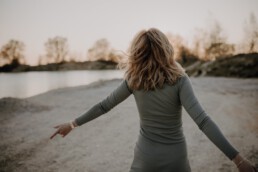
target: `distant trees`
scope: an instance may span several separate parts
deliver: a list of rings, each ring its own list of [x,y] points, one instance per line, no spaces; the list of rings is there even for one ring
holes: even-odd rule
[[[173,46],[174,50],[174,55],[177,60],[184,64],[187,63],[195,61],[199,58],[205,60],[214,60],[218,58],[225,57],[229,56],[233,54],[235,49],[234,45],[227,42],[227,37],[223,35],[223,31],[219,23],[215,20],[212,21],[211,28],[207,31],[206,31],[202,29],[198,29],[195,34],[195,36],[193,40],[193,46],[191,47],[188,45],[185,39],[179,35],[174,35],[170,33],[166,35]]]
[[[45,47],[46,53],[45,55],[40,57],[39,62],[39,64],[58,63],[60,63],[65,61],[66,59],[67,61],[68,52],[69,54],[68,42],[66,38],[58,36],[57,36],[53,38],[49,38],[45,44],[44,43]]]
[[[24,64],[25,62],[25,58],[24,54],[25,44],[23,42],[16,40],[11,40],[6,44],[2,46],[0,53],[0,66],[2,66],[6,64],[10,64],[11,65],[16,66],[20,64]]]
[[[232,55],[234,51],[234,45],[227,43],[227,39],[225,35],[224,37],[222,34],[222,29],[220,25],[216,20],[210,32],[207,36],[206,42],[204,48],[205,54],[207,59],[214,59],[227,56]]]
[[[102,39],[97,40],[94,44],[88,51],[88,55],[87,55],[89,60],[91,61],[100,60],[106,60],[107,62],[108,58],[108,56],[110,49],[110,45],[106,38],[105,40],[104,38]]]
[[[246,45],[247,51],[252,53],[253,52],[257,52],[258,50],[258,23],[256,18],[254,14],[255,13],[251,13],[249,17],[249,19],[245,24],[244,26],[245,38],[244,42],[246,42]]]
[[[194,45],[193,52],[199,57],[205,60],[213,60],[218,58],[225,57],[229,56],[233,54],[235,49],[234,45],[227,42],[227,37],[223,35],[223,31],[222,28],[219,23],[215,20],[214,20],[209,31],[199,30],[194,39]]]
[[[207,29],[198,29],[193,40],[193,46],[189,46],[185,39],[179,35],[168,33],[167,36],[174,48],[174,54],[176,59],[184,64],[195,61],[197,57],[204,60],[213,60],[230,56],[237,53],[249,53],[258,52],[258,22],[254,13],[251,13],[248,19],[244,24],[244,38],[241,43],[235,45],[228,43],[227,37],[223,34],[223,30],[219,22],[213,19],[212,20],[211,27]],[[47,39],[44,45],[46,53],[39,57],[39,64],[60,63],[67,61],[72,61],[74,62],[83,61],[85,56],[77,53],[69,53],[69,47],[67,38],[59,36]],[[13,39],[3,45],[0,51],[0,67],[7,64],[11,67],[26,63],[24,54],[25,44],[18,40]],[[122,55],[117,53],[117,51],[112,48],[108,40],[103,38],[96,41],[91,48],[88,49],[87,56],[88,60],[93,61],[100,60],[118,62],[124,57]]]
[[[100,60],[109,61],[118,62],[122,57],[122,56],[116,53],[114,49],[111,48],[110,44],[107,39],[103,38],[96,41],[92,47],[88,50],[88,52],[87,56],[90,61],[95,61]]]
[[[170,33],[167,33],[166,35],[170,43],[172,44],[174,52],[174,57],[181,65],[186,66],[198,60],[198,56],[197,58],[196,56],[188,46],[185,39],[179,35],[175,35]]]

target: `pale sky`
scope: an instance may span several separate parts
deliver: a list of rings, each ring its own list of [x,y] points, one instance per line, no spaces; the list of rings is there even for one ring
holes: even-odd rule
[[[252,12],[258,19],[258,0],[0,0],[0,48],[11,39],[16,39],[24,42],[26,46],[25,55],[29,63],[34,64],[37,62],[39,55],[44,55],[44,43],[50,38],[57,36],[62,36],[68,39],[70,53],[79,53],[83,56],[86,56],[86,52],[98,39],[105,38],[109,41],[112,47],[116,49],[125,51],[134,35],[140,30],[155,27],[166,33],[170,32],[174,34],[179,34],[190,41],[193,36],[196,28],[207,28],[212,20],[216,19],[221,25],[225,34],[230,42],[235,43],[239,42],[243,37],[243,30],[244,24],[248,19]]]

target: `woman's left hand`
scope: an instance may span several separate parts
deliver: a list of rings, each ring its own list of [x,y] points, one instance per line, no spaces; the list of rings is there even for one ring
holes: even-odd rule
[[[256,170],[254,166],[247,160],[244,158],[239,154],[233,159],[233,161],[236,165],[238,169],[239,172],[256,172]]]
[[[54,127],[55,128],[57,129],[55,133],[50,137],[50,139],[54,138],[57,134],[59,134],[63,137],[65,137],[72,129],[71,125],[69,124],[71,123],[63,123],[65,124],[61,124]]]
[[[247,160],[243,160],[245,161],[241,164],[240,164],[238,168],[239,172],[256,172],[255,167]]]

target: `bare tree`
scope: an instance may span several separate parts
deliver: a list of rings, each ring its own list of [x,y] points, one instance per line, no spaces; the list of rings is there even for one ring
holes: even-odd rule
[[[98,40],[94,43],[93,47],[88,50],[88,55],[87,55],[89,60],[91,61],[102,60],[108,61],[109,60],[108,57],[110,50],[110,45],[107,39],[103,38]]]
[[[45,44],[46,55],[41,57],[39,61],[40,64],[45,63],[57,63],[64,62],[66,59],[68,55],[69,50],[68,49],[68,43],[67,39],[63,37],[57,36],[58,37],[50,38],[49,38],[47,42]]]
[[[258,50],[258,23],[255,15],[253,14],[255,13],[251,13],[248,21],[245,25],[244,29],[245,33],[245,37],[246,41],[245,39],[247,46],[247,51],[252,53],[253,52],[257,52]]]
[[[7,44],[3,45],[2,49],[1,47],[0,58],[0,65],[11,64],[24,64],[25,62],[24,52],[25,46],[23,42],[16,40],[10,40]]]
[[[219,23],[215,20],[214,20],[209,31],[199,30],[195,37],[194,42],[194,48],[193,52],[198,54],[196,55],[206,60],[213,60],[217,58],[231,56],[234,52],[235,48],[233,44],[231,44],[227,43],[227,37],[223,35],[223,31],[222,28]]]
[[[108,55],[108,60],[114,62],[118,63],[125,58],[124,54],[120,53],[119,54],[116,50],[112,49],[111,49]]]

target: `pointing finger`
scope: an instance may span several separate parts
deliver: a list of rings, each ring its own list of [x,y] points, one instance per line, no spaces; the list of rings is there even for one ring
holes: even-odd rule
[[[59,132],[59,130],[58,130],[49,138],[51,139],[55,137]]]

